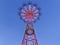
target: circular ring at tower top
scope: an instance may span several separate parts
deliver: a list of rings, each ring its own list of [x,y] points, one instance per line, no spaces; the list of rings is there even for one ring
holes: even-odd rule
[[[20,8],[20,10],[19,14],[22,20],[28,23],[34,22],[39,18],[40,14],[40,10],[35,4],[27,3],[29,4],[24,4],[22,8]]]

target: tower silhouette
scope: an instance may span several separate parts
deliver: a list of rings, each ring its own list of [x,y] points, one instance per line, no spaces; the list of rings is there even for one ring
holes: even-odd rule
[[[33,23],[36,22],[37,19],[39,19],[40,13],[40,8],[38,8],[37,4],[33,4],[32,2],[27,2],[29,3],[23,4],[24,5],[20,8],[19,13],[20,17],[25,23],[26,21],[27,26],[26,24],[26,27],[24,35],[22,42],[22,45],[38,45],[38,43],[34,29]]]

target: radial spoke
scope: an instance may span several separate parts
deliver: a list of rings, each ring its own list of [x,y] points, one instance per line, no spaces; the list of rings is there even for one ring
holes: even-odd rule
[[[36,9],[36,7],[34,5],[32,8],[32,11],[35,11]]]
[[[37,19],[37,17],[34,17],[34,19]]]
[[[27,6],[24,6],[23,10],[24,9],[26,11],[28,9]]]
[[[27,22],[28,20],[26,17],[25,21]]]
[[[28,5],[29,10],[31,11],[32,9],[32,5],[30,5],[32,4]]]
[[[23,13],[21,13],[21,16],[25,16],[25,14]]]
[[[38,17],[39,15],[39,13],[37,13],[34,15]]]
[[[21,18],[25,20],[26,18],[27,17],[23,17]]]
[[[35,13],[39,12],[40,11],[36,9],[34,12]]]
[[[34,18],[32,20],[34,23]]]
[[[20,11],[23,13],[25,13],[25,10],[23,9]]]

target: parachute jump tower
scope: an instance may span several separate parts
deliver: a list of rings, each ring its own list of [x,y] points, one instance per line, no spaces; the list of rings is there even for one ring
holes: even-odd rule
[[[40,12],[40,8],[36,5],[38,4],[34,4],[31,2],[27,2],[29,3],[23,4],[24,5],[20,8],[19,13],[19,15],[22,20],[27,24],[26,27],[24,35],[22,42],[22,44],[20,45],[38,45],[38,43],[34,29],[33,25],[34,21],[35,23],[38,18],[39,20]]]

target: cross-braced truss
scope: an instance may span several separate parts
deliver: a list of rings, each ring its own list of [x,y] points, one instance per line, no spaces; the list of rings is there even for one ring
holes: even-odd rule
[[[32,24],[27,24],[24,36],[22,43],[22,45],[38,45],[38,44],[35,33],[34,29]]]

